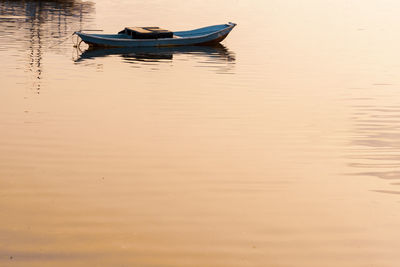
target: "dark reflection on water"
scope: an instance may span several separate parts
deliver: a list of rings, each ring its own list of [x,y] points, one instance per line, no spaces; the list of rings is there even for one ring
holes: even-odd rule
[[[390,194],[399,194],[400,196],[400,191],[385,190],[373,190],[376,192]]]
[[[81,28],[88,20],[88,15],[94,12],[94,4],[90,2],[84,2],[73,0],[58,0],[48,1],[0,1],[0,26],[3,33],[0,38],[10,40],[10,38],[16,41],[24,43],[27,42],[32,42],[33,37],[37,36],[41,40],[35,39],[36,43],[40,41],[48,41],[48,39],[63,38],[67,34],[71,32],[71,28],[75,30]],[[10,46],[14,47],[14,44],[9,42],[2,42],[1,47]]]
[[[352,105],[355,110],[352,117],[355,127],[351,144],[352,147],[349,166],[358,170],[354,175],[365,176],[370,176],[390,181],[400,180],[400,119],[400,110],[397,106],[391,105],[379,106],[378,104],[372,103],[367,98],[366,104],[358,105]],[[389,190],[384,190],[378,189],[373,192],[393,194],[400,194],[400,192]],[[373,101],[378,103],[379,97]],[[400,185],[397,183],[391,183],[391,185]]]
[[[89,21],[89,14],[94,12],[94,4],[90,2],[84,2],[72,0],[56,0],[52,1],[0,1],[0,42],[0,51],[4,50],[16,57],[26,57],[26,50],[29,58],[23,60],[29,65],[26,67],[32,74],[32,87],[36,89],[38,94],[40,91],[40,84],[43,74],[43,55],[50,50],[60,53],[64,51],[58,44],[70,36],[73,31],[82,28],[84,24]]]
[[[174,56],[183,55],[194,58],[195,57],[199,58],[198,63],[206,63],[209,67],[213,65],[218,66],[216,70],[222,73],[226,73],[230,71],[235,61],[235,54],[222,44],[219,44],[214,46],[193,46],[171,47],[153,47],[131,48],[89,48],[83,51],[78,48],[76,50],[76,55],[75,62],[79,64],[79,63],[98,58],[113,56],[117,56],[122,58],[123,62],[132,64],[151,63],[162,64],[160,63],[171,62],[174,58]]]

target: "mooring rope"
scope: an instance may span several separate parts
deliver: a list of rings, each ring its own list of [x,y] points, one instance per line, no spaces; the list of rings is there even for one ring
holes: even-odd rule
[[[48,48],[52,48],[59,45],[63,43],[75,34],[75,32],[73,33],[72,34],[65,37],[60,41],[54,44],[49,46]]]
[[[63,43],[68,39],[71,37],[74,45],[74,47],[78,47],[81,44],[82,40],[78,36],[75,43],[74,39],[73,41],[73,36],[76,35],[77,32],[73,32],[72,34],[65,37],[60,41],[54,44],[49,46],[48,48],[52,48],[59,45]],[[86,30],[81,30],[78,32],[85,31],[102,31],[104,30],[88,29],[84,29]],[[80,41],[78,40],[80,39]]]
[[[72,36],[72,41],[74,45],[74,47],[75,47],[79,48],[80,44],[81,44],[82,40],[76,33],[75,31]],[[73,36],[76,35],[77,35],[76,40],[75,42]]]

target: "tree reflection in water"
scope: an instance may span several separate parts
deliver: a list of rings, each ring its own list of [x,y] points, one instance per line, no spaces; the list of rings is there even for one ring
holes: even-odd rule
[[[40,85],[43,73],[43,54],[50,49],[59,52],[64,51],[59,47],[51,47],[51,45],[57,43],[71,35],[75,30],[80,29],[91,20],[90,14],[94,12],[94,4],[90,2],[84,2],[72,0],[36,1],[17,1],[8,0],[4,1],[0,1],[0,33],[0,46],[2,49],[17,50],[18,56],[23,57],[27,54],[27,70],[33,74],[32,81],[32,87],[40,94]]]

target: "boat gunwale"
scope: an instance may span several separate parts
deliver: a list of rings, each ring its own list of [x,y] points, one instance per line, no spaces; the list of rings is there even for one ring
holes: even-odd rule
[[[89,37],[98,39],[101,40],[114,41],[133,42],[131,41],[139,42],[160,41],[160,40],[165,41],[175,40],[182,39],[187,40],[200,38],[204,38],[214,34],[234,28],[237,24],[236,23],[228,22],[230,23],[208,26],[187,31],[187,32],[194,31],[205,28],[223,25],[228,25],[227,27],[213,32],[202,35],[198,35],[186,37],[172,38],[147,39],[139,39],[119,38],[113,38],[101,37],[91,34],[85,33],[81,31],[74,32],[79,36],[81,34],[85,36],[89,36]]]

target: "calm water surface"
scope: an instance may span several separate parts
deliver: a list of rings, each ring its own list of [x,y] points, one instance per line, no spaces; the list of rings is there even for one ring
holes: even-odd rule
[[[344,266],[359,267],[364,266],[395,267],[400,265],[400,216],[398,211],[400,202],[400,22],[398,1],[353,0],[267,1],[176,1],[151,0],[147,1],[33,1],[1,0],[0,5],[0,212],[0,266]],[[103,29],[107,32],[117,32],[125,26],[140,25],[156,25],[175,31],[228,22],[239,23],[221,46],[128,50],[120,49],[88,51],[83,44],[80,50],[73,47],[70,34],[79,29]]]

